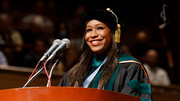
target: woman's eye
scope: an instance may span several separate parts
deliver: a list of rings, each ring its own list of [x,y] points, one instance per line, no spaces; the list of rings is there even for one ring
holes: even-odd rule
[[[100,30],[105,29],[103,27],[99,27],[96,29]]]
[[[86,32],[93,31],[91,29],[87,29]]]

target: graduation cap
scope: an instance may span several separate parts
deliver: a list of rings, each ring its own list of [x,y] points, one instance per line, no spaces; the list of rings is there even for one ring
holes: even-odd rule
[[[85,26],[88,22],[94,19],[99,21],[107,23],[110,27],[110,28],[114,33],[115,31],[115,42],[120,43],[120,38],[121,34],[125,33],[127,30],[127,29],[124,25],[122,21],[119,19],[118,18],[114,12],[109,8],[105,9],[92,9],[88,11],[84,14],[83,14],[81,18],[84,25],[85,23]]]

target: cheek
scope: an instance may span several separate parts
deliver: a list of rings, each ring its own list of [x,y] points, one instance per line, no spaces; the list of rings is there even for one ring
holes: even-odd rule
[[[105,37],[108,37],[112,36],[112,35],[111,31],[107,28],[105,30],[101,30],[97,32],[101,35],[100,36],[107,38]]]
[[[112,43],[112,39],[113,41],[112,36],[108,36],[110,37],[107,37],[106,41],[105,45],[106,43],[106,47],[110,47]]]
[[[87,41],[89,37],[89,36],[86,32],[85,34],[85,38],[84,36],[85,40],[86,41]]]
[[[108,34],[104,35],[105,41],[105,46],[106,48],[109,47],[107,48],[111,47],[111,46],[113,39],[113,34],[111,33],[106,33]]]
[[[103,32],[102,34],[101,32],[101,37],[104,37],[105,38],[107,42],[111,42],[113,39],[113,34],[110,32]]]

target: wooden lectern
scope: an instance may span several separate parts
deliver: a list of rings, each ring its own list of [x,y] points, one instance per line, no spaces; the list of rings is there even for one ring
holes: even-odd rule
[[[95,89],[91,88],[86,88],[76,87],[78,88],[70,87],[30,87],[26,88],[16,88],[12,89],[0,90],[0,100],[3,101],[140,101],[140,98],[138,97],[128,95],[116,92],[104,90]]]

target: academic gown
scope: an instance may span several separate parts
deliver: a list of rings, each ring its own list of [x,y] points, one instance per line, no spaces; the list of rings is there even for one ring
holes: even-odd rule
[[[118,66],[114,72],[114,73],[111,78],[108,85],[105,88],[104,86],[104,90],[108,90],[122,93],[134,96],[137,96],[141,98],[141,101],[151,101],[152,96],[151,95],[151,88],[149,78],[147,73],[143,65],[138,60],[131,56],[126,54],[121,54],[120,59],[119,57],[119,62]],[[88,87],[89,88],[97,88],[98,82],[99,84],[99,78],[101,70],[99,72],[96,76],[92,81]],[[68,80],[66,74],[62,79],[59,85],[60,86],[71,86]]]

